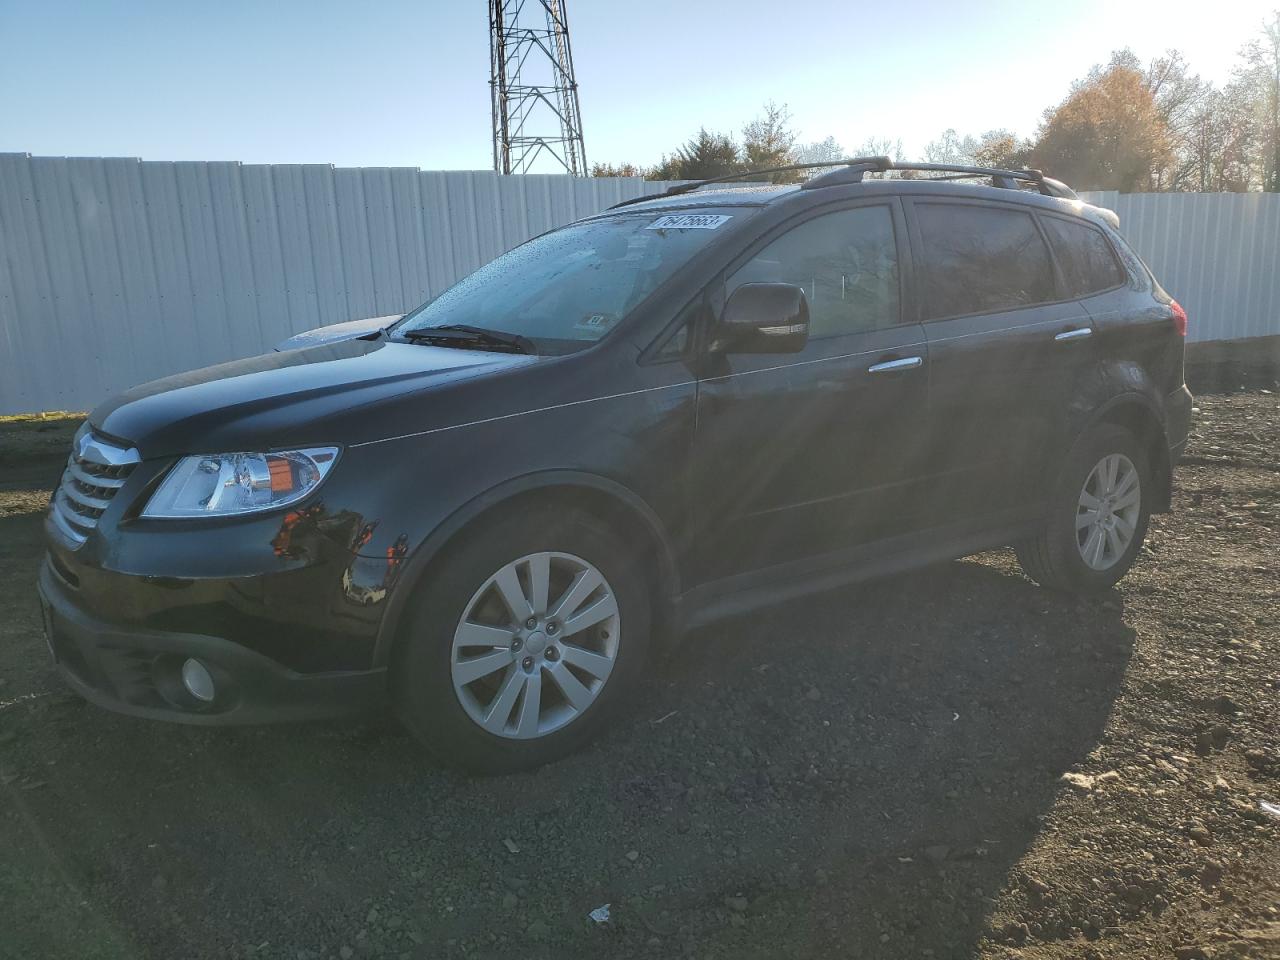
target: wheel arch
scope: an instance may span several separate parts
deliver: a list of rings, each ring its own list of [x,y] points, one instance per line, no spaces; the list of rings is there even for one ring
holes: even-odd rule
[[[1127,392],[1109,400],[1097,409],[1086,425],[1086,429],[1097,424],[1108,423],[1123,427],[1131,432],[1142,445],[1155,481],[1155,495],[1150,509],[1155,513],[1167,512],[1171,508],[1172,494],[1172,463],[1163,416],[1159,408],[1149,397],[1137,392]]]
[[[411,555],[396,590],[392,591],[378,631],[373,666],[386,666],[414,588],[461,534],[474,524],[533,501],[544,503],[562,502],[590,512],[622,534],[627,541],[642,543],[644,560],[655,586],[653,621],[655,636],[664,632],[672,623],[674,600],[681,588],[675,549],[659,516],[645,500],[621,483],[596,474],[569,470],[554,470],[535,473],[509,480],[471,499],[438,525]]]

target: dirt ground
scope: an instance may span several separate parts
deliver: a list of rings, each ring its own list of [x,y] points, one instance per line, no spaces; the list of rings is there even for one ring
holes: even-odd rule
[[[69,695],[50,670],[32,589],[40,557],[40,516],[75,421],[0,422],[0,704],[0,956],[17,958],[686,957],[1280,958],[1280,806],[1280,735],[1280,397],[1256,392],[1201,397],[1172,515],[1156,518],[1140,564],[1110,596],[1083,602],[1042,591],[1021,576],[1010,552],[997,552],[804,601],[702,630],[654,674],[628,719],[582,754],[531,775],[475,780],[433,767],[388,718],[217,732],[112,716]],[[608,902],[612,919],[597,926],[587,913]]]

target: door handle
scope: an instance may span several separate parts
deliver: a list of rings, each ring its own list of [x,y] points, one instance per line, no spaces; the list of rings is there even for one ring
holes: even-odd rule
[[[1083,327],[1074,329],[1063,331],[1055,335],[1054,341],[1067,341],[1086,338],[1092,335],[1092,328],[1088,327]]]
[[[867,368],[869,373],[891,372],[917,368],[922,365],[923,359],[919,356],[914,356],[877,363]]]

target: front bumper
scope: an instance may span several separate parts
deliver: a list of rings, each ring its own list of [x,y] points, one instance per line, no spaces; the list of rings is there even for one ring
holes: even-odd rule
[[[220,637],[114,624],[91,615],[78,607],[47,559],[41,570],[38,586],[47,638],[59,672],[70,686],[87,700],[108,709],[136,716],[203,725],[229,725],[303,719],[342,714],[372,707],[384,701],[386,686],[384,669],[300,674],[240,644]],[[214,678],[216,693],[212,702],[202,702],[187,692],[180,679],[182,664],[189,658],[199,659]]]

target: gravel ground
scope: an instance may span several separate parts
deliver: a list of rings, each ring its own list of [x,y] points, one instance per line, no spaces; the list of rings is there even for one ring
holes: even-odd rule
[[[1086,602],[1048,594],[1021,577],[1010,552],[997,552],[800,602],[703,630],[655,672],[628,719],[582,754],[533,774],[479,781],[433,767],[388,718],[213,732],[115,717],[65,693],[47,663],[32,586],[40,556],[40,514],[74,421],[0,422],[0,573],[11,588],[0,597],[0,957],[108,957],[662,957],[1280,957],[1280,816],[1263,805],[1280,802],[1280,402],[1264,392],[1202,397],[1172,515],[1156,518],[1140,564],[1110,596]],[[607,902],[612,919],[597,926],[587,914]]]

